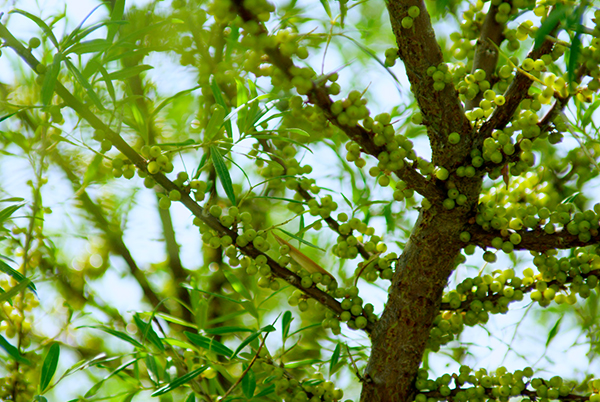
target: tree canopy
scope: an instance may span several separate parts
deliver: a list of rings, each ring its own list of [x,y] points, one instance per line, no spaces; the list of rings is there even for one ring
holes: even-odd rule
[[[141,1],[109,0],[90,5],[89,15],[73,17],[71,1],[54,8],[11,3],[0,16],[0,139],[1,143],[0,256],[0,399],[7,401],[236,401],[399,401],[408,402],[600,401],[598,296],[600,269],[599,114],[600,12],[592,1],[552,0],[395,0],[331,1],[203,0]]]

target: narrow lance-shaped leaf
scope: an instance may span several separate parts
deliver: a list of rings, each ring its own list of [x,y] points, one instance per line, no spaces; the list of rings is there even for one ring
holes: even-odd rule
[[[224,107],[218,104],[216,104],[211,107],[212,114],[205,129],[204,134],[204,141],[210,141],[218,134],[219,130],[223,124],[226,111]]]
[[[72,73],[76,79],[79,83],[79,84],[83,86],[87,93],[94,103],[100,110],[105,110],[100,99],[89,82],[75,66],[67,59],[65,59],[65,64],[66,62],[67,67]]]
[[[50,347],[48,352],[45,358],[43,363],[42,368],[40,379],[39,389],[40,393],[43,393],[50,383],[55,372],[57,368],[60,354],[60,347],[58,343],[53,343]]]
[[[211,77],[211,89],[216,102],[216,103],[220,105],[227,111],[229,110],[229,107],[225,101],[222,94],[221,90],[218,85],[214,77]],[[232,138],[232,128],[231,121],[227,120],[225,123],[226,132],[229,137]]]
[[[241,384],[242,389],[244,396],[248,399],[252,399],[256,388],[256,380],[255,375],[252,369],[249,369],[246,373],[242,379]]]
[[[230,358],[233,353],[232,350],[215,339],[206,337],[186,331],[184,331],[185,336],[194,344],[204,349],[210,350]]]
[[[50,103],[58,77],[60,70],[60,64],[63,57],[61,53],[56,53],[54,57],[53,62],[50,66],[45,73],[42,85],[41,92],[41,98],[42,104],[47,105]]]
[[[154,397],[162,395],[167,393],[190,381],[200,374],[208,368],[208,366],[203,366],[201,367],[175,379],[175,380],[168,384],[160,388],[150,395]]]
[[[214,145],[210,147],[212,161],[216,172],[227,195],[232,204],[236,205],[236,200],[234,192],[231,178],[223,157],[220,152]]]
[[[223,270],[223,272],[226,278],[231,285],[234,290],[248,300],[250,300],[252,297],[249,292],[244,285],[235,274],[231,271],[227,270]]]
[[[164,351],[164,346],[161,340],[152,327],[151,322],[147,323],[140,318],[138,314],[134,314],[134,320],[136,324],[140,330],[142,334],[143,338],[147,339],[159,349]]]
[[[1,334],[0,337],[0,348],[4,349],[9,355],[12,359],[21,363],[28,364],[30,364],[30,361],[21,355],[18,349],[7,341]]]
[[[559,3],[553,9],[550,14],[542,24],[537,31],[534,44],[534,51],[540,48],[545,40],[547,35],[549,35],[560,22],[562,18],[563,19],[568,8],[563,5]]]

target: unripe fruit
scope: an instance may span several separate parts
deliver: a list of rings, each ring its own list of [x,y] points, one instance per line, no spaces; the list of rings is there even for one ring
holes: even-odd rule
[[[408,11],[408,15],[412,18],[417,18],[420,14],[420,8],[417,6],[411,6]]]
[[[412,28],[413,24],[413,20],[412,18],[407,16],[402,19],[401,24],[403,28],[408,29]]]
[[[29,41],[29,47],[32,49],[34,49],[40,46],[41,45],[41,41],[40,39],[36,37],[32,37]]]

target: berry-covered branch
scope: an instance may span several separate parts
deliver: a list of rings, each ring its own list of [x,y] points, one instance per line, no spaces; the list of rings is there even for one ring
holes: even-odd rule
[[[529,367],[509,373],[505,367],[500,367],[493,373],[483,369],[474,371],[470,367],[462,365],[458,373],[444,375],[436,379],[429,379],[426,370],[420,370],[415,386],[420,390],[414,402],[425,402],[429,400],[465,402],[477,398],[488,398],[498,400],[521,396],[525,401],[550,399],[554,400],[583,402],[589,400],[596,399],[599,384],[595,380],[591,387],[592,395],[580,395],[572,393],[573,386],[566,383],[560,376],[555,376],[548,380],[533,377],[534,373],[533,369]]]
[[[539,48],[531,50],[527,57],[527,65],[523,64],[516,74],[514,79],[504,94],[505,103],[501,106],[497,107],[487,121],[485,121],[479,130],[474,142],[474,147],[480,149],[485,139],[491,137],[493,130],[503,130],[511,120],[523,100],[526,99],[529,89],[533,83],[531,75],[526,72],[535,69],[535,64],[537,60],[544,63],[541,59],[542,56],[550,53],[555,45],[552,41],[545,40]]]
[[[391,0],[386,3],[398,49],[398,54],[404,63],[407,76],[411,84],[411,90],[418,102],[427,129],[433,155],[433,163],[440,166],[451,166],[464,158],[470,150],[463,146],[448,146],[448,134],[456,132],[467,139],[463,143],[471,143],[472,129],[469,121],[465,116],[458,94],[453,85],[446,85],[439,88],[434,85],[435,81],[428,73],[428,69],[442,65],[444,61],[441,49],[437,42],[430,18],[423,1],[415,0],[407,1]]]
[[[499,57],[499,48],[504,38],[504,30],[507,17],[506,12],[499,12],[499,6],[492,3],[486,15],[477,43],[473,60],[473,65],[471,71],[473,75],[478,70],[485,71],[486,77],[490,77],[490,83],[492,87],[494,83],[491,77],[494,76]],[[465,110],[473,109],[483,99],[483,92],[479,92],[473,99],[467,99],[465,103]]]
[[[206,226],[223,236],[228,236],[234,245],[238,237],[238,233],[225,226],[214,216],[210,214],[177,185],[160,172],[149,173],[149,167],[150,163],[130,146],[123,138],[100,120],[89,108],[76,98],[59,82],[55,82],[55,93],[63,99],[66,104],[70,107],[93,128],[107,139],[138,169],[147,174],[169,194],[176,192],[179,200],[188,210]],[[337,300],[323,291],[312,285],[312,280],[308,287],[302,285],[302,277],[282,266],[266,254],[260,251],[250,243],[246,242],[246,245],[238,247],[242,253],[254,259],[258,257],[263,261],[264,265],[268,266],[273,274],[289,283],[337,314],[341,314],[345,311]],[[40,64],[33,55],[0,23],[0,36],[6,40],[6,44],[18,53],[34,71],[38,71]],[[373,329],[373,322],[364,318],[364,326],[359,326],[369,333]]]
[[[360,150],[372,156],[377,157],[386,150],[391,151],[399,147],[396,140],[396,147],[391,149],[385,147],[386,139],[382,134],[383,126],[380,133],[369,129],[363,125],[358,124],[358,119],[364,119],[373,123],[373,119],[368,119],[368,110],[366,115],[357,109],[356,115],[349,113],[341,117],[345,109],[349,110],[352,105],[360,100],[360,92],[356,92],[358,95],[357,99],[349,99],[346,104],[341,101],[335,102],[330,98],[330,93],[324,81],[313,81],[314,71],[299,68],[295,66],[291,57],[287,55],[275,44],[267,44],[263,50],[269,57],[269,61],[283,73],[286,79],[296,86],[299,93],[305,95],[311,103],[319,107],[329,122],[342,130],[349,138],[360,146]],[[401,160],[402,163],[390,170],[392,171],[411,188],[418,193],[433,201],[440,199],[440,195],[435,186],[415,170],[415,165]],[[269,38],[267,30],[254,13],[243,6],[241,1],[235,0],[234,3],[237,11],[247,25],[246,30],[260,38]],[[394,138],[394,132],[392,127],[391,137]],[[262,41],[268,43],[268,39]],[[389,121],[385,123],[389,125]]]

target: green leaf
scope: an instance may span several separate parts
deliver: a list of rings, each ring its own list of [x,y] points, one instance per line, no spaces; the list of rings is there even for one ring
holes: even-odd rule
[[[35,401],[33,402],[48,402],[47,398],[41,395],[36,395],[33,400]]]
[[[247,337],[238,347],[231,358],[232,359],[236,357],[238,353],[242,350],[249,344],[258,337],[259,337],[262,332],[271,332],[275,331],[275,328],[271,325],[269,325],[264,327],[252,334]]]
[[[190,381],[207,369],[208,369],[208,366],[203,366],[201,367],[175,379],[175,380],[168,384],[160,388],[150,395],[152,396],[159,396],[167,393]]]
[[[77,43],[68,49],[65,53],[66,54],[74,53],[80,55],[84,54],[91,53],[101,52],[107,49],[111,46],[111,42],[110,42],[105,39],[92,39],[94,40],[84,41]]]
[[[585,112],[582,118],[581,119],[581,123],[582,127],[587,127],[592,121],[592,116],[594,112],[600,105],[600,100],[596,100],[595,102],[591,104]]]
[[[0,333],[0,347],[6,351],[15,361],[29,365],[30,365],[30,361],[21,355],[18,349],[7,341]]]
[[[304,367],[309,366],[313,364],[322,363],[322,359],[304,359],[306,360],[302,360],[294,362],[289,362],[284,365],[288,368],[293,368]]]
[[[219,327],[204,329],[202,330],[207,334],[216,335],[220,335],[224,334],[242,332],[253,332],[251,329],[243,327],[231,326],[221,326],[223,327]]]
[[[108,375],[89,389],[84,396],[88,398],[92,396],[97,393],[99,389],[103,386],[104,382],[113,376],[117,374],[132,364],[142,359],[141,358],[137,358],[128,361],[124,363],[118,367]]]
[[[224,118],[226,114],[226,109],[222,106],[217,104],[212,107],[212,114],[205,129],[204,134],[204,141],[208,142],[212,140],[218,133],[224,122]]]
[[[1,122],[19,113],[19,111],[13,113],[0,117],[0,122]]]
[[[135,314],[133,317],[137,327],[139,328],[142,334],[142,339],[147,339],[159,349],[159,350],[164,351],[164,346],[161,340],[152,327],[151,322],[147,323],[142,320],[138,314]]]
[[[221,105],[226,111],[229,111],[229,107],[225,101],[223,97],[222,92],[213,76],[211,76],[210,82],[213,95],[217,104]],[[225,123],[225,127],[229,138],[232,138],[232,129],[231,120],[227,120]]]
[[[234,290],[248,300],[253,299],[249,292],[244,285],[231,270],[223,270],[224,275]]]
[[[16,285],[7,291],[0,294],[0,303],[6,301],[11,301],[9,300],[16,296],[28,287],[31,283],[32,282],[28,279],[24,279],[24,280],[20,282]]]
[[[270,384],[269,386],[264,389],[259,393],[255,395],[256,400],[257,399],[264,396],[268,395],[274,392],[275,388],[275,384]]]
[[[14,278],[17,282],[21,283],[25,281],[29,281],[27,287],[37,296],[36,290],[37,290],[33,282],[28,279],[22,274],[12,268],[7,264],[4,261],[0,260],[0,271]]]
[[[298,128],[286,128],[284,131],[294,134],[300,135],[301,136],[310,137],[310,134],[303,130]]]
[[[195,402],[195,392],[191,392],[189,396],[186,398],[185,402]]]
[[[102,79],[106,86],[108,92],[113,102],[116,102],[116,98],[114,86],[109,78],[109,74],[103,66],[99,63],[93,60],[85,67],[87,68],[92,67],[96,70],[100,72]]]
[[[179,325],[197,329],[197,325],[184,320],[178,317],[173,316],[165,313],[157,313],[156,316],[165,320]]]
[[[113,6],[110,16],[112,22],[116,22],[122,20],[124,14],[125,4],[125,0],[116,0],[112,2]],[[108,26],[107,39],[111,43],[118,30],[119,25],[116,24]]]
[[[53,343],[50,348],[44,360],[42,367],[40,379],[39,389],[40,393],[43,393],[51,382],[52,378],[56,371],[58,364],[60,353],[60,347],[58,343]]]
[[[205,349],[213,351],[218,354],[223,355],[229,358],[233,354],[232,350],[215,339],[206,337],[186,331],[184,331],[185,336],[195,345]]]
[[[242,303],[242,301],[231,298],[230,297],[211,292],[200,289],[194,288],[186,284],[181,285],[185,288],[203,293],[208,294],[215,297],[221,298],[228,301],[238,304]]]
[[[315,324],[310,324],[297,330],[290,334],[290,336],[292,336],[305,330],[310,329],[319,326],[323,325],[320,323],[313,323]]]
[[[313,152],[308,146],[290,138],[279,135],[265,134],[254,134],[250,135],[251,138],[260,139],[275,139],[278,141],[280,141],[292,143],[303,148],[307,150],[308,152],[313,153]],[[260,133],[264,133],[266,131],[260,131]]]
[[[253,398],[256,387],[256,380],[255,375],[252,369],[250,369],[242,379],[241,384],[242,390],[244,394],[247,399],[251,399]]]
[[[558,333],[560,326],[561,323],[564,316],[561,316],[556,322],[552,328],[549,332],[545,346],[547,348],[553,339]]]
[[[334,368],[337,364],[339,361],[339,359],[341,351],[341,343],[338,342],[335,348],[330,360],[329,371],[330,375],[334,372]]]
[[[108,74],[108,79],[113,80],[124,80],[134,76],[138,75],[144,71],[151,69],[153,69],[153,66],[147,65],[138,65],[125,68]]]
[[[283,229],[279,228],[277,229],[281,231],[291,237],[308,246],[319,250],[324,252],[327,251],[303,239],[298,236],[291,233]]]
[[[160,379],[160,373],[156,360],[154,356],[150,354],[146,356],[145,361],[146,365],[149,375],[150,379],[156,383],[161,380]]]
[[[281,323],[282,329],[282,339],[284,342],[286,338],[287,339],[289,332],[291,323],[293,320],[292,313],[288,310],[283,314],[282,321],[282,325]]]
[[[577,192],[567,197],[560,203],[564,204],[571,203],[580,195],[580,192]]]
[[[25,200],[21,197],[8,197],[10,198],[0,199],[0,202],[21,202]]]
[[[42,20],[38,17],[23,10],[17,9],[9,11],[10,13],[15,13],[20,14],[28,18],[37,24],[42,30],[45,34],[52,42],[57,49],[59,47],[59,43],[53,33],[49,26]]]
[[[100,99],[89,82],[75,66],[67,59],[65,59],[65,64],[66,62],[67,67],[72,73],[81,86],[83,86],[87,93],[94,103],[100,110],[104,110],[104,107]]]
[[[0,224],[1,224],[11,216],[13,216],[11,215],[26,204],[24,203],[16,205],[12,205],[3,209],[0,213]]]
[[[44,78],[41,89],[41,100],[43,105],[48,105],[51,101],[54,90],[60,71],[60,64],[63,57],[60,52],[56,53],[53,59],[53,63],[48,67],[46,72]]]
[[[546,36],[550,34],[560,22],[564,18],[568,8],[563,5],[559,3],[555,5],[550,13],[546,19],[542,24],[537,31],[534,44],[534,51],[540,48],[545,40],[546,40]]]
[[[145,349],[143,345],[139,342],[127,334],[117,330],[104,326],[83,326],[77,328],[83,328],[87,327],[101,330],[124,341],[129,343],[136,347],[136,348]]]
[[[329,19],[332,19],[332,15],[330,6],[329,5],[329,1],[327,0],[320,0],[320,2],[322,5]]]
[[[573,83],[575,80],[575,71],[579,64],[578,60],[580,55],[582,46],[581,39],[581,33],[582,33],[580,29],[578,29],[571,43],[568,64],[567,68],[568,78],[569,83]]]
[[[199,85],[189,89],[183,90],[169,97],[164,100],[153,110],[152,115],[155,115],[154,116],[161,110],[170,103],[177,98],[190,93],[202,87]]]
[[[225,163],[223,157],[220,152],[214,145],[210,147],[212,161],[216,172],[227,195],[232,204],[236,206],[236,200],[234,192],[231,178],[229,172]]]

